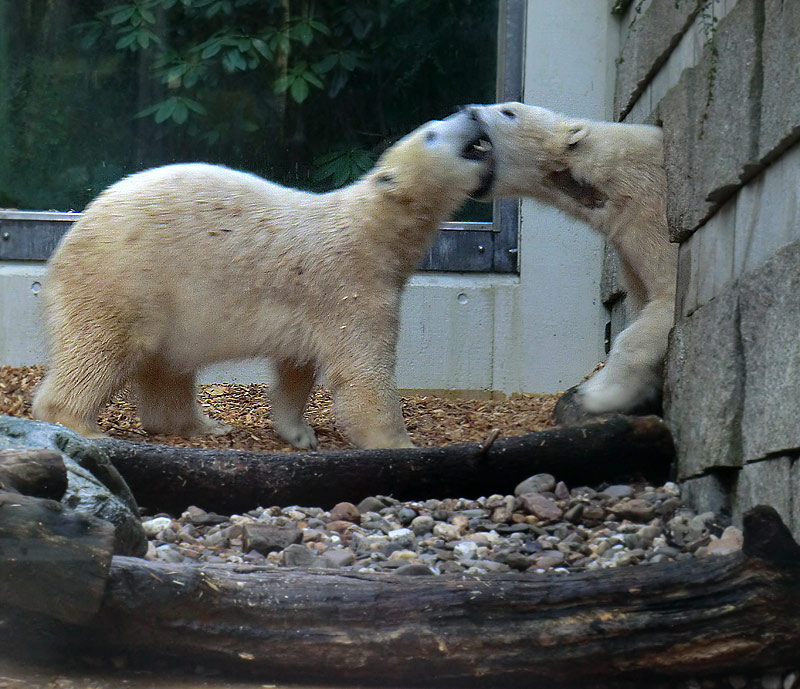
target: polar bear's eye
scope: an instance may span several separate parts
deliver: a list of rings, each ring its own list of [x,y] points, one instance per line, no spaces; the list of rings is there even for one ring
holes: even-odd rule
[[[433,131],[428,131],[425,136],[425,142],[428,143],[432,143],[436,138],[436,133]]]
[[[501,114],[510,119],[515,119],[517,114],[513,111],[509,109],[503,109],[502,111],[501,109]]]

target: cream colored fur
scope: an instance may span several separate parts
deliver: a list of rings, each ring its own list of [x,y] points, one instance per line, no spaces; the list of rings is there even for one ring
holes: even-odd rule
[[[493,142],[496,164],[495,181],[491,192],[496,196],[530,196],[553,205],[582,220],[604,235],[620,256],[622,275],[636,319],[616,338],[605,367],[578,388],[578,402],[590,413],[631,410],[660,397],[663,361],[674,316],[677,246],[669,242],[665,210],[666,182],[663,161],[661,129],[651,126],[574,119],[542,108],[512,102],[471,108],[468,114],[480,120]]]
[[[475,121],[453,118],[422,125],[387,151],[369,174],[349,187],[324,194],[312,194],[279,186],[247,173],[205,164],[172,165],[141,172],[116,183],[91,203],[52,256],[45,288],[46,320],[50,336],[51,366],[34,399],[34,417],[62,424],[88,436],[98,436],[97,414],[115,391],[130,381],[144,427],[149,431],[188,435],[226,432],[229,428],[204,416],[195,398],[195,375],[200,366],[226,359],[267,356],[276,363],[277,381],[271,391],[275,431],[297,447],[315,448],[317,437],[301,416],[316,376],[324,375],[334,397],[337,419],[345,435],[359,447],[410,447],[394,379],[400,292],[441,225],[490,174],[490,162],[461,155],[479,131]]]

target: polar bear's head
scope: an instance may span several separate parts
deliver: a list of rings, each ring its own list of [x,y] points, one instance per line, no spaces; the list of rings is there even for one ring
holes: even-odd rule
[[[579,205],[588,209],[600,207],[604,202],[602,194],[596,186],[598,174],[606,162],[592,149],[598,145],[604,147],[605,143],[592,135],[593,121],[571,118],[540,107],[513,102],[499,104],[467,107],[466,112],[480,122],[493,142],[496,168],[491,191],[491,196],[534,196],[550,202],[556,190],[570,197]]]
[[[367,178],[391,196],[412,198],[419,202],[425,196],[441,207],[461,205],[469,196],[484,196],[492,184],[494,165],[491,143],[480,123],[474,118],[462,112],[442,120],[430,121],[399,140],[383,154]]]

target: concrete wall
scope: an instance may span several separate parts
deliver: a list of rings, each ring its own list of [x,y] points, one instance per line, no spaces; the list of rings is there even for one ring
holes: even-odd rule
[[[404,298],[397,374],[400,388],[451,389],[465,391],[556,392],[575,384],[604,357],[603,338],[607,314],[598,297],[603,243],[585,227],[553,210],[531,202],[522,203],[519,276],[508,276],[422,273],[413,277]],[[606,118],[612,115],[614,57],[617,53],[618,23],[610,14],[608,3],[579,0],[537,1],[528,3],[525,72],[525,101],[579,115]],[[35,285],[46,281],[42,265],[9,263],[0,266],[0,364],[20,365],[44,362],[44,348]],[[204,372],[203,381],[270,381],[265,361],[218,365]]]
[[[615,113],[629,121],[661,121],[665,132],[665,159],[669,183],[668,217],[673,240],[681,243],[675,324],[667,366],[666,411],[678,445],[678,474],[696,508],[728,512],[736,522],[752,504],[772,503],[800,537],[800,487],[800,175],[800,69],[800,3],[777,0],[699,0],[677,3],[654,1],[629,10],[629,26],[623,36],[615,99]]]

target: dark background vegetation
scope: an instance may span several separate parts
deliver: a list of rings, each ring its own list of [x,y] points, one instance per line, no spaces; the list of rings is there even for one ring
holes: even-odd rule
[[[387,145],[423,122],[450,114],[459,103],[494,101],[496,66],[497,0],[140,0],[119,3],[94,0],[0,0],[0,208],[79,210],[102,189],[130,172],[170,162],[203,160],[248,170],[288,185],[323,191],[360,177]]]

